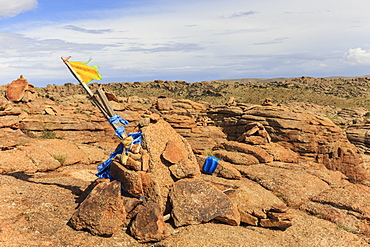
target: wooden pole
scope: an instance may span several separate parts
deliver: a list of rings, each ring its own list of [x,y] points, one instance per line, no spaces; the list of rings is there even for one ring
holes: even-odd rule
[[[68,60],[70,57],[67,58],[61,57],[62,60],[72,74],[75,78],[82,86],[85,90],[93,102],[98,108],[102,113],[107,120],[108,120],[114,115],[114,113],[112,109],[107,107],[108,108],[104,108],[104,107],[94,95],[90,89],[83,81],[80,77],[73,69],[68,62]],[[116,130],[122,125],[119,123],[115,123],[117,124],[111,124],[111,125],[114,129],[115,130]],[[126,137],[127,136],[123,133],[121,137],[122,138]],[[103,103],[106,104],[107,102]]]
[[[105,108],[105,109],[110,116],[111,116],[115,115],[114,111],[109,103],[109,102],[104,91],[100,88],[96,91],[99,98]]]
[[[111,117],[115,115],[116,115],[113,109],[109,103],[109,102],[104,91],[103,90],[99,88],[97,91],[97,94],[100,99],[100,100],[102,103],[104,108],[109,116]],[[124,132],[121,134],[121,138],[124,138],[128,136],[124,133]],[[121,126],[121,124],[119,123],[115,123],[117,124],[114,124],[117,128]]]

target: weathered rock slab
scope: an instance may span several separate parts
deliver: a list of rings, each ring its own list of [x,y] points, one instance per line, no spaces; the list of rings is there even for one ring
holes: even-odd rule
[[[359,213],[365,218],[370,218],[370,203],[369,199],[370,197],[370,188],[366,186],[360,185],[348,185],[348,186],[329,189],[324,191],[313,198],[313,201],[326,204],[332,205],[338,208],[346,209],[355,212]]]
[[[260,164],[259,165],[247,166],[236,166],[239,171],[269,190],[275,193],[281,198],[290,206],[297,206],[331,187],[329,185],[317,177],[308,173],[303,170],[292,170]]]
[[[224,222],[231,225],[240,225],[240,216],[236,205],[223,193],[209,183],[201,179],[195,178],[193,179],[183,179],[176,182],[173,186],[170,192],[170,200],[173,208],[171,214],[172,218],[174,219],[174,223],[176,227],[192,224],[198,224],[208,222],[214,219]]]
[[[121,195],[121,183],[116,181],[111,182],[104,182],[97,184],[95,188],[90,193],[86,199],[82,202],[76,212],[72,216],[69,223],[77,230],[87,229],[94,235],[110,236],[119,230],[119,228],[124,222],[126,215],[125,209]]]
[[[221,159],[234,164],[239,165],[251,165],[258,164],[260,163],[258,159],[254,156],[250,154],[235,152],[228,151],[224,150],[215,150],[214,153],[214,155]]]
[[[258,146],[266,150],[266,152],[273,156],[273,160],[276,161],[284,162],[289,163],[298,163],[299,159],[299,154],[295,152],[288,148],[286,148],[282,146],[277,143],[267,143],[263,145]]]
[[[247,213],[254,216],[258,218],[267,218],[266,212],[278,208],[285,210],[287,210],[287,207],[284,202],[271,192],[267,190],[257,183],[248,179],[243,178],[235,183],[233,183],[238,185],[238,188],[229,190],[224,193],[233,201],[233,202],[237,204],[239,211]]]
[[[165,224],[161,208],[159,204],[152,202],[147,202],[138,212],[129,229],[132,236],[139,240],[141,242],[159,241],[164,239],[168,236],[168,232],[166,224]]]
[[[288,208],[285,203],[272,192],[264,188],[254,181],[244,178],[237,180],[229,180],[213,176],[204,175],[201,177],[210,182],[222,190],[237,206],[240,214],[241,222],[251,225],[284,229],[292,225],[291,221],[295,216],[288,212]],[[273,224],[268,224],[273,221]]]
[[[227,150],[232,150],[252,155],[258,159],[260,163],[265,163],[272,162],[273,160],[273,156],[269,154],[263,149],[257,146],[247,144],[234,141],[229,141],[221,144],[222,147]]]
[[[320,218],[334,223],[350,232],[364,234],[369,235],[370,231],[370,227],[368,221],[364,218],[362,214],[345,208],[338,208],[337,206],[333,206],[329,204],[325,204],[311,201],[307,201],[298,208],[307,212],[312,215],[314,215]]]

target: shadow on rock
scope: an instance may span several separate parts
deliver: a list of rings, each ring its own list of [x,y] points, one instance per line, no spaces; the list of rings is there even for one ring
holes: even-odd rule
[[[15,172],[13,173],[5,174],[5,175],[14,177],[15,178],[24,181],[36,184],[47,185],[54,185],[71,191],[73,195],[80,196],[83,192],[79,186],[71,185],[67,185],[58,183],[54,183],[40,182],[32,181],[33,175],[27,174],[23,172]]]

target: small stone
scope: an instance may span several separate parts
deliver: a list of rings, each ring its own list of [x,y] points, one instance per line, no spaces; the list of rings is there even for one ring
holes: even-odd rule
[[[141,148],[141,144],[139,143],[131,145],[130,150],[132,153],[137,154],[140,152]]]
[[[271,219],[261,219],[260,221],[260,225],[261,227],[272,228],[278,228],[283,230],[293,225],[291,221],[279,221]]]
[[[127,157],[129,158],[127,158],[125,166],[129,169],[131,170],[140,171],[141,169],[141,162],[138,161],[134,159],[130,156]]]
[[[148,153],[147,150],[142,149],[141,152],[142,167],[142,171],[148,171],[149,167],[149,160],[150,158]]]
[[[137,207],[137,205],[138,205],[143,201],[137,198],[127,197],[124,196],[122,197],[126,212],[129,213]]]
[[[127,219],[129,220],[127,224],[125,225],[129,225],[131,219],[133,219],[142,208],[143,206],[143,204],[140,204],[138,205],[132,210],[128,213],[127,214],[126,220]]]
[[[150,118],[148,117],[146,118],[142,118],[139,120],[139,124],[141,127],[148,126],[150,123]]]
[[[184,153],[178,146],[175,141],[169,140],[167,143],[165,150],[162,154],[164,159],[173,164],[175,164],[186,158],[185,154]]]
[[[237,165],[252,165],[260,163],[258,159],[254,156],[251,154],[242,153],[229,151],[223,150],[218,150],[214,151],[214,153],[215,156],[220,158],[221,159],[234,164]]]
[[[239,211],[240,213],[240,221],[247,224],[255,226],[259,225],[258,224],[258,218],[251,215],[245,212],[241,211]]]
[[[266,219],[267,217],[266,213],[261,209],[254,209],[252,213],[252,215],[256,216],[258,218],[262,219]]]
[[[107,92],[104,92],[109,102],[110,101],[117,102],[118,104],[119,101],[115,94]]]
[[[281,213],[271,212],[267,212],[267,216],[272,219],[281,221],[290,220],[294,219],[295,217],[295,215],[291,213]]]
[[[283,213],[287,212],[288,208],[286,205],[282,204],[276,204],[272,206],[271,211],[277,212],[279,213]]]
[[[36,98],[37,97],[33,85],[29,84],[27,80],[21,75],[18,79],[13,81],[7,86],[6,97],[8,100],[13,101],[31,101],[31,100]]]
[[[183,160],[178,163],[171,166],[169,168],[173,176],[174,176],[178,179],[193,177],[200,175],[200,172],[198,164],[196,164],[190,160],[186,159],[187,160]]]
[[[110,171],[113,178],[121,182],[125,190],[126,191],[131,195],[137,197],[141,197],[144,195],[143,192],[141,177],[137,172],[129,170],[115,160],[114,159],[111,165],[110,170]]]
[[[142,185],[143,190],[145,199],[156,202],[160,202],[161,200],[160,196],[161,198],[160,192],[161,194],[161,188],[157,181],[156,177],[153,174],[142,171],[138,171],[140,172],[137,172],[140,176],[141,177]]]
[[[49,107],[46,107],[44,110],[46,114],[54,116],[56,115],[56,113],[53,108]]]
[[[157,109],[161,111],[168,111],[173,109],[172,100],[171,98],[158,98],[157,101]]]
[[[232,164],[229,163],[222,160],[220,160],[216,169],[215,172],[217,175],[217,176],[229,179],[241,179],[242,177],[241,173],[235,168],[234,168]]]
[[[257,146],[255,146],[243,143],[232,141],[228,141],[221,144],[225,149],[235,150],[236,151],[241,152],[252,155],[258,159],[260,163],[265,163],[272,162],[273,160],[273,156],[267,153],[264,149]]]
[[[161,118],[161,116],[159,114],[153,113],[148,116],[151,122],[156,122],[160,120]]]

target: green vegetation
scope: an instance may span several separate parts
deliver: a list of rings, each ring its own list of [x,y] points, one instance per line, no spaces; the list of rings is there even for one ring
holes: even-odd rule
[[[210,149],[206,149],[203,151],[203,155],[208,156],[214,156],[214,154],[212,150]]]
[[[57,160],[61,165],[64,165],[67,158],[67,156],[65,155],[53,155],[53,158]]]
[[[357,229],[351,228],[341,224],[337,224],[338,227],[350,233],[357,234],[359,233],[359,230]]]
[[[38,138],[45,139],[61,139],[61,137],[57,137],[54,132],[55,131],[48,130],[44,130],[43,132],[42,130],[42,135]]]
[[[24,141],[24,142],[17,143],[16,146],[23,146],[27,144],[28,143],[30,143],[28,141]]]
[[[80,107],[76,107],[78,108],[75,108],[74,112],[75,114],[79,113],[83,113],[83,111]]]
[[[18,215],[19,217],[23,217],[25,220],[30,221],[34,213],[35,212],[29,211],[25,211],[27,212],[24,212]]]
[[[290,203],[289,199],[285,197],[283,193],[278,191],[274,191],[274,194],[280,199],[287,205],[288,205],[289,207]]]

